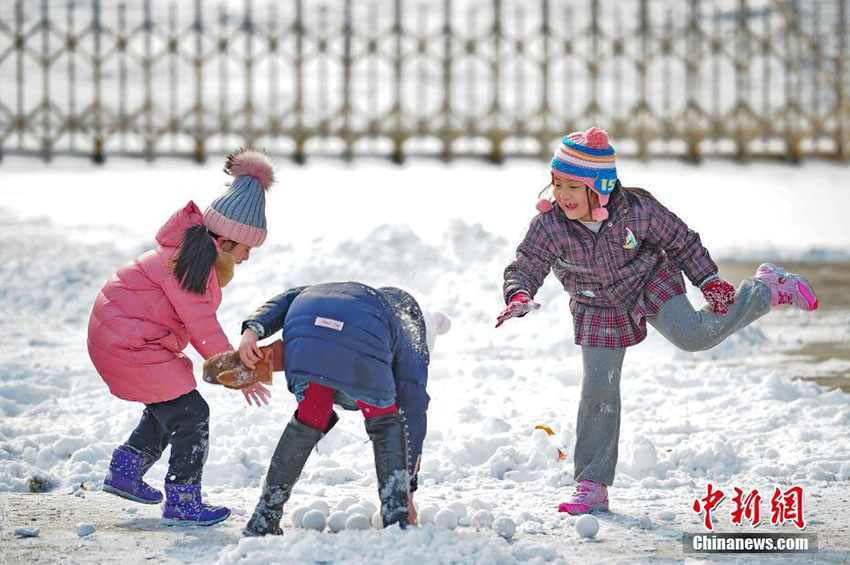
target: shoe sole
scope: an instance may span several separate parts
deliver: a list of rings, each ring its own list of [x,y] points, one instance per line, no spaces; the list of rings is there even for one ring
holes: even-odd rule
[[[788,272],[784,269],[772,263],[764,263],[756,270],[759,272],[763,271],[773,272],[781,277],[790,278],[797,282],[799,292],[807,303],[808,307],[800,309],[808,311],[813,311],[818,309],[818,299],[813,286],[802,276]]]
[[[125,499],[144,504],[154,505],[155,504],[159,504],[162,502],[162,498],[156,501],[142,499],[120,490],[113,487],[104,484],[101,491],[112,494]]]
[[[609,501],[607,500],[601,504],[597,506],[588,508],[587,506],[585,510],[578,510],[575,512],[571,512],[568,508],[569,505],[566,503],[560,503],[558,511],[566,513],[572,515],[576,515],[589,514],[594,512],[601,511],[605,512],[609,511]]]
[[[186,520],[170,519],[163,518],[163,524],[167,526],[178,526],[182,527],[193,526],[210,526],[221,522],[230,517],[230,512],[220,518],[203,522]]]

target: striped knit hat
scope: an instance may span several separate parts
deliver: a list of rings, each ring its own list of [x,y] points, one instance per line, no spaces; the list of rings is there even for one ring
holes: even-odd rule
[[[267,234],[265,212],[265,192],[274,182],[274,168],[267,154],[263,151],[251,148],[241,148],[227,156],[224,172],[235,178],[225,193],[218,197],[203,213],[203,223],[208,230],[220,236],[251,247],[259,247],[265,241]]]
[[[575,132],[564,136],[551,161],[550,168],[552,174],[562,178],[576,180],[585,184],[598,194],[601,207],[593,209],[591,214],[594,221],[602,221],[608,217],[608,212],[603,207],[608,203],[610,195],[617,183],[614,148],[610,146],[607,133],[595,126],[583,132]]]

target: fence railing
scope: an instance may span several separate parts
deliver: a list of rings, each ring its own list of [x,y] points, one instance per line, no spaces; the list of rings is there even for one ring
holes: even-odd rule
[[[705,155],[799,159],[815,155],[850,161],[850,65],[848,59],[850,0],[267,0],[192,1],[0,0],[0,154],[42,155],[45,160],[57,154],[87,155],[100,162],[108,155],[186,155],[199,160],[242,144],[257,144],[300,161],[311,155],[387,155],[399,161],[408,155],[479,156],[497,160],[514,155],[547,155],[563,133],[596,124],[609,130],[621,155],[679,155],[695,160]]]

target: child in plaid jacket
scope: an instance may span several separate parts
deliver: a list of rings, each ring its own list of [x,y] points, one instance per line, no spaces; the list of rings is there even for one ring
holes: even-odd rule
[[[520,317],[539,307],[532,299],[551,269],[569,294],[576,344],[582,346],[584,373],[574,453],[576,488],[569,498],[559,510],[576,514],[608,509],[607,487],[612,484],[617,461],[620,418],[619,379],[626,347],[640,343],[647,336],[647,321],[675,345],[690,352],[708,349],[768,312],[773,305],[790,304],[809,311],[818,308],[813,287],[803,278],[770,264],[762,264],[755,276],[744,280],[737,290],[718,275],[718,268],[697,234],[644,189],[623,187],[617,177],[614,152],[604,131],[595,127],[565,136],[550,163],[554,201],[543,199],[525,237],[518,247],[515,260],[505,269],[504,296],[507,307],[497,319],[496,328],[509,318]],[[686,297],[683,273],[701,290],[709,306],[696,312]]]

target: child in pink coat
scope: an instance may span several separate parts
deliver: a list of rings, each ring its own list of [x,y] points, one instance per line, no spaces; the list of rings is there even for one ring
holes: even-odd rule
[[[224,171],[235,178],[226,191],[202,213],[193,201],[174,213],[156,234],[157,248],[146,252],[118,270],[103,287],[95,302],[88,328],[88,349],[93,365],[116,397],[146,404],[140,423],[123,445],[114,450],[103,490],[138,502],[154,504],[162,502],[163,494],[145,483],[142,476],[160,458],[166,446],[171,444],[164,516],[169,523],[210,525],[228,518],[230,509],[204,505],[201,496],[201,477],[208,450],[209,407],[197,390],[191,360],[182,352],[189,343],[205,358],[233,349],[216,318],[216,311],[222,300],[221,288],[232,279],[234,265],[248,260],[252,248],[260,246],[266,239],[265,192],[274,181],[274,172],[268,157],[258,150],[240,150],[228,156]],[[269,392],[260,384],[243,391],[248,402],[265,402]]]

